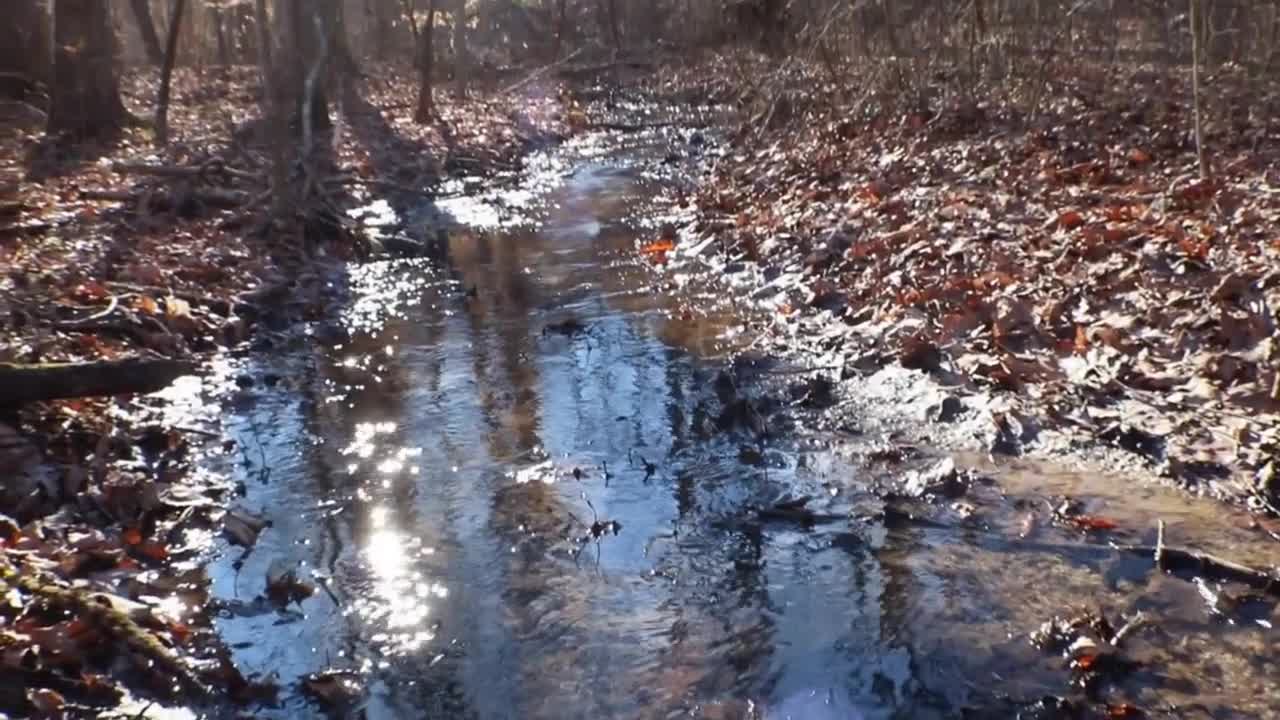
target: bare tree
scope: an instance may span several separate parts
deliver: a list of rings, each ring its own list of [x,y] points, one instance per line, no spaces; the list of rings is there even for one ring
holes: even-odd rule
[[[214,30],[217,48],[217,63],[221,65],[230,64],[230,52],[226,34],[226,24],[222,7],[216,3],[209,3],[210,21]]]
[[[454,67],[455,93],[465,96],[469,70],[469,53],[467,45],[467,33],[466,0],[455,0],[453,10],[452,44]]]
[[[168,140],[168,125],[167,120],[170,96],[171,79],[175,61],[182,20],[187,0],[175,0],[173,11],[168,32],[157,103],[155,126],[157,144],[164,145]]]
[[[48,15],[42,3],[37,0],[14,0],[7,8],[9,21],[0,25],[0,97],[16,100],[24,100],[40,86],[47,83],[52,61],[49,40],[49,28]]]
[[[1201,95],[1200,90],[1200,38],[1203,26],[1203,20],[1200,0],[1189,0],[1190,4],[1189,13],[1189,21],[1191,36],[1191,72],[1192,82],[1194,137],[1200,176],[1201,180],[1207,180],[1211,176],[1204,148]]]
[[[153,20],[149,0],[130,0],[130,5],[134,18],[139,30],[143,45],[149,62],[154,65],[160,65],[163,60],[163,54]]]
[[[434,62],[434,45],[433,41],[436,9],[436,0],[429,0],[426,19],[422,30],[416,33],[419,39],[419,56],[418,60],[420,76],[419,90],[415,120],[420,123],[425,123],[431,120],[434,115],[433,86]]]
[[[78,138],[87,138],[119,130],[130,118],[121,100],[115,55],[116,43],[108,5],[100,0],[56,0],[54,7],[54,69],[47,129],[50,134],[65,133]]]
[[[557,0],[557,14],[554,43],[552,57],[552,61],[559,61],[564,45],[564,37],[566,30],[567,11],[566,0]]]

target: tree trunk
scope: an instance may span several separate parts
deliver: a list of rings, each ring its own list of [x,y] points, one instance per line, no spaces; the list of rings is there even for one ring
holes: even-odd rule
[[[157,103],[155,127],[157,143],[161,145],[167,144],[168,138],[167,117],[170,97],[171,77],[175,61],[182,20],[187,0],[176,0],[172,14],[168,33]]]
[[[11,0],[8,7],[9,21],[0,24],[0,73],[5,74],[0,86],[0,98],[23,101],[35,93],[38,86],[48,84],[52,62],[51,48],[49,42],[49,28],[48,15],[42,3],[32,0]]]
[[[465,96],[469,69],[469,63],[466,28],[466,0],[456,0],[453,10],[452,44],[454,55],[454,70],[455,90],[459,96]]]
[[[308,129],[315,131],[328,129],[331,125],[328,110],[328,100],[322,70],[328,54],[328,36],[323,24],[322,0],[285,0],[281,20],[286,26],[282,35],[287,36],[285,50],[277,60],[275,69],[282,82],[277,91],[288,92],[297,126],[306,135]]]
[[[620,30],[617,15],[616,3],[615,0],[599,0],[601,19],[604,28],[609,34],[614,47],[615,51],[620,51],[622,46]]]
[[[1200,90],[1200,34],[1204,20],[1202,16],[1200,0],[1189,0],[1190,4],[1189,13],[1189,21],[1191,33],[1191,63],[1194,134],[1195,144],[1200,176],[1203,181],[1211,177],[1204,146],[1201,97]]]
[[[344,0],[337,0],[331,3],[317,3],[316,10],[323,18],[323,24],[327,34],[328,62],[330,68],[338,73],[358,76],[360,72],[359,64],[351,48],[347,26]]]
[[[366,0],[366,12],[368,23],[367,32],[372,39],[372,54],[375,60],[381,61],[386,59],[391,39],[391,33],[392,21],[389,15],[385,0]],[[412,26],[414,21],[410,15],[409,21]],[[415,47],[417,46],[415,36]]]
[[[136,22],[138,26],[143,45],[149,62],[154,65],[160,65],[163,60],[163,54],[155,27],[150,8],[149,0],[130,0],[130,5]]]
[[[552,61],[559,61],[564,45],[564,35],[567,29],[566,25],[567,15],[566,0],[557,0],[557,18]]]
[[[210,19],[214,28],[217,47],[217,63],[224,66],[231,64],[223,12],[218,6],[210,6],[211,17]]]
[[[100,0],[55,0],[54,31],[54,72],[47,129],[50,134],[66,133],[78,139],[82,139],[118,131],[130,119],[120,97],[115,51],[115,38],[108,5]]]
[[[429,0],[426,22],[422,31],[417,33],[419,40],[419,62],[420,82],[415,121],[419,123],[425,123],[430,121],[434,115],[433,90],[434,58],[434,45],[433,41],[436,7],[436,0]]]

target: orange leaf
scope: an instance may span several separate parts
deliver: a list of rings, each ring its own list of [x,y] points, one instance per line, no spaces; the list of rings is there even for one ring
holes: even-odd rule
[[[137,546],[138,553],[149,559],[159,562],[167,560],[169,555],[166,547],[160,543],[151,542],[147,543],[143,543]]]
[[[109,291],[102,285],[96,282],[87,282],[79,285],[74,289],[73,294],[78,300],[85,301],[101,300],[110,297]]]
[[[160,309],[156,300],[149,296],[144,295],[136,298],[133,304],[135,309],[146,314],[154,316],[160,314]]]
[[[641,252],[650,255],[663,255],[675,249],[675,244],[670,240],[658,240],[641,247]]]
[[[1073,229],[1084,224],[1085,220],[1084,216],[1080,212],[1073,210],[1069,210],[1059,215],[1055,221],[1055,225],[1062,229]]]
[[[1085,654],[1087,655],[1082,655],[1074,660],[1074,665],[1077,669],[1084,670],[1089,670],[1097,662],[1097,655]]]
[[[1103,517],[1081,516],[1071,517],[1071,522],[1082,529],[1087,530],[1113,530],[1119,527],[1118,523],[1112,520]]]
[[[190,627],[180,622],[174,622],[169,624],[169,629],[174,638],[174,640],[180,644],[185,644],[193,633]]]
[[[1182,237],[1179,241],[1179,247],[1187,257],[1197,260],[1206,260],[1211,245],[1206,241],[1197,241],[1187,237]]]
[[[122,535],[125,544],[131,546],[136,546],[142,543],[144,538],[140,530],[135,527],[130,527],[125,529]]]
[[[1142,712],[1136,707],[1127,703],[1122,703],[1107,706],[1107,717],[1119,720],[1127,718],[1137,718],[1142,717]]]
[[[1108,221],[1117,222],[1129,221],[1133,216],[1133,209],[1129,206],[1117,206],[1113,205],[1105,208],[1103,214]]]
[[[1074,353],[1083,355],[1087,353],[1090,343],[1085,329],[1082,325],[1077,325],[1073,347]]]
[[[1128,154],[1129,161],[1135,165],[1144,165],[1152,161],[1152,157],[1151,154],[1139,148],[1133,148]]]

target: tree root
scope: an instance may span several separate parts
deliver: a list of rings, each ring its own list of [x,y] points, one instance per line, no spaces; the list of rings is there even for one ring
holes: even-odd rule
[[[175,677],[187,691],[203,696],[210,694],[210,689],[185,662],[151,633],[127,614],[111,605],[104,597],[84,590],[65,587],[54,582],[23,573],[7,559],[0,559],[0,591],[6,592],[15,589],[39,599],[50,606],[74,613],[80,619],[112,640],[123,644],[131,651],[152,663],[154,667]]]

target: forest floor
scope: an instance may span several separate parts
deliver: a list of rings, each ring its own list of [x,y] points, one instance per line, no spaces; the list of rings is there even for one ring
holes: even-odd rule
[[[782,334],[826,326],[827,350],[847,367],[865,373],[895,363],[924,372],[956,396],[933,420],[951,421],[964,408],[988,416],[987,448],[996,453],[1045,448],[1111,447],[1186,488],[1280,515],[1280,350],[1276,327],[1280,298],[1280,87],[1226,67],[1207,78],[1204,136],[1210,177],[1199,177],[1188,79],[1132,69],[1046,87],[1033,114],[1006,100],[979,87],[926,111],[869,92],[850,98],[830,82],[827,67],[793,63],[778,71],[754,61],[718,62],[717,67],[684,69],[665,80],[670,87],[688,87],[709,76],[755,78],[742,97],[753,113],[731,136],[728,149],[710,161],[696,194],[684,199],[688,218],[673,252],[718,256],[724,267],[755,272]]]
[[[463,101],[440,92],[438,121],[423,126],[412,121],[417,89],[400,70],[381,68],[337,103],[334,131],[323,134],[326,177],[321,179],[335,241],[311,246],[260,224],[270,200],[267,190],[269,150],[252,135],[258,110],[258,74],[252,67],[176,71],[169,148],[156,150],[150,129],[139,124],[109,142],[67,148],[46,142],[39,125],[0,127],[0,291],[0,363],[42,363],[164,356],[203,364],[216,357],[270,345],[263,331],[321,318],[328,308],[327,278],[347,260],[388,250],[419,252],[426,244],[408,238],[386,249],[355,241],[346,211],[384,198],[394,206],[420,197],[450,175],[483,176],[518,166],[528,148],[556,139],[565,129],[562,104],[555,87],[540,96],[527,87],[519,94],[475,93]],[[0,588],[21,590],[0,614],[0,676],[5,677],[0,713],[53,717],[85,707],[114,707],[132,690],[164,697],[174,690],[221,688],[242,699],[272,693],[271,686],[242,678],[213,639],[199,559],[210,532],[222,527],[232,541],[250,545],[259,528],[253,518],[225,514],[235,490],[196,473],[196,454],[218,436],[217,427],[175,424],[168,412],[173,398],[138,396],[53,400],[8,410],[0,419],[0,466],[5,474],[0,509]],[[127,73],[124,83],[125,104],[141,117],[149,112],[157,81],[155,71]],[[189,601],[185,610],[165,616],[138,599],[177,592]],[[98,590],[127,587],[126,597]],[[284,603],[299,589],[285,586]],[[220,451],[239,452],[230,442]]]
[[[688,67],[649,88],[657,98],[742,98],[752,111],[686,199],[687,225],[646,249],[649,255],[717,255],[726,272],[756,271],[779,333],[824,327],[825,349],[851,371],[870,372],[895,362],[928,374],[958,398],[930,419],[943,423],[966,411],[985,413],[992,452],[1030,450],[1056,432],[1069,444],[1118,446],[1187,488],[1271,509],[1280,504],[1280,406],[1275,323],[1280,300],[1280,94],[1225,71],[1209,78],[1210,180],[1199,178],[1184,84],[1137,71],[1102,85],[1055,88],[1033,114],[1009,103],[952,101],[919,113],[840,96],[821,68],[792,63],[781,71],[722,61]],[[382,199],[399,206],[452,175],[480,176],[516,167],[527,149],[570,132],[585,121],[555,83],[528,83],[515,92],[440,99],[440,121],[424,126],[412,122],[416,88],[408,81],[374,80],[343,96],[318,183],[331,203],[335,242],[309,246],[261,225],[270,152],[252,136],[259,88],[252,68],[222,68],[176,74],[169,149],[157,152],[148,129],[133,127],[112,143],[67,150],[45,144],[37,129],[9,129],[0,158],[0,362],[31,363],[147,356],[200,361],[267,345],[271,329],[323,319],[333,299],[326,278],[344,263],[381,251],[351,238],[348,210]],[[77,706],[115,707],[123,696],[221,688],[244,700],[272,694],[271,683],[242,678],[212,634],[200,557],[216,529],[248,547],[262,528],[255,517],[226,512],[236,490],[195,472],[195,456],[217,429],[172,423],[166,398],[136,397],[48,401],[0,416],[0,465],[7,473],[0,510],[0,586],[27,597],[0,610],[0,712],[53,716]],[[142,115],[154,96],[155,75],[148,72],[126,78],[126,103]],[[185,612],[166,617],[138,599],[176,593],[189,600]],[[312,590],[284,577],[274,589],[283,603]],[[421,250],[412,238],[381,250]],[[741,94],[747,77],[773,79]],[[408,75],[370,70],[373,79]]]

